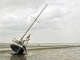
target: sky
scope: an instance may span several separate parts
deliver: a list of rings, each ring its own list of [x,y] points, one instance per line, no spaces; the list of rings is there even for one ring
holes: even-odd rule
[[[34,20],[38,15],[47,3],[48,5],[42,13],[38,19],[29,31],[24,38],[25,40],[28,34],[29,35],[31,32],[31,35],[29,43],[80,43],[80,0],[0,0],[0,43],[8,43],[12,42],[13,38],[17,38],[19,40],[23,35],[29,27]],[[35,17],[33,18],[31,17]]]

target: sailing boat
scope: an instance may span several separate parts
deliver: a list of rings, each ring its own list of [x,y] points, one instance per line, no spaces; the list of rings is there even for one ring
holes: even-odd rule
[[[30,36],[31,34],[28,35],[26,40],[23,40],[24,37],[33,25],[37,20],[38,18],[41,14],[48,4],[46,4],[46,5],[36,18],[33,19],[35,19],[28,29],[25,33],[20,40],[16,40],[16,38],[15,38],[12,40],[14,43],[10,45],[11,48],[13,52],[11,53],[14,54],[23,54],[23,52],[26,52],[27,53],[26,49],[26,45],[24,45],[24,42],[28,41],[27,42],[26,44],[28,44],[29,39],[30,41]]]

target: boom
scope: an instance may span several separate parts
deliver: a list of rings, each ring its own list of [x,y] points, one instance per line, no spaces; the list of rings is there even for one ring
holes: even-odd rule
[[[47,3],[43,9],[35,19],[28,29],[25,33],[20,40],[22,41],[22,40],[27,33],[33,25],[38,18],[41,14],[48,4]]]

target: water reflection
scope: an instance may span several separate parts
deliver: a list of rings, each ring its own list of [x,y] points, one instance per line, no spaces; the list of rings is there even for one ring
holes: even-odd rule
[[[11,60],[27,60],[25,56],[26,55],[12,55],[10,59]]]

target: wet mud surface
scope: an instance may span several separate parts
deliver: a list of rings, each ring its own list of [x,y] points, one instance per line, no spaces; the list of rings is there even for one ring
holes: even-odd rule
[[[63,48],[59,49],[61,48],[57,49],[52,49],[38,50],[28,51],[28,53],[26,54],[17,55],[13,55],[12,56],[11,51],[4,51],[0,52],[0,60],[80,60],[80,47],[72,47],[70,48],[65,48],[61,49]]]

